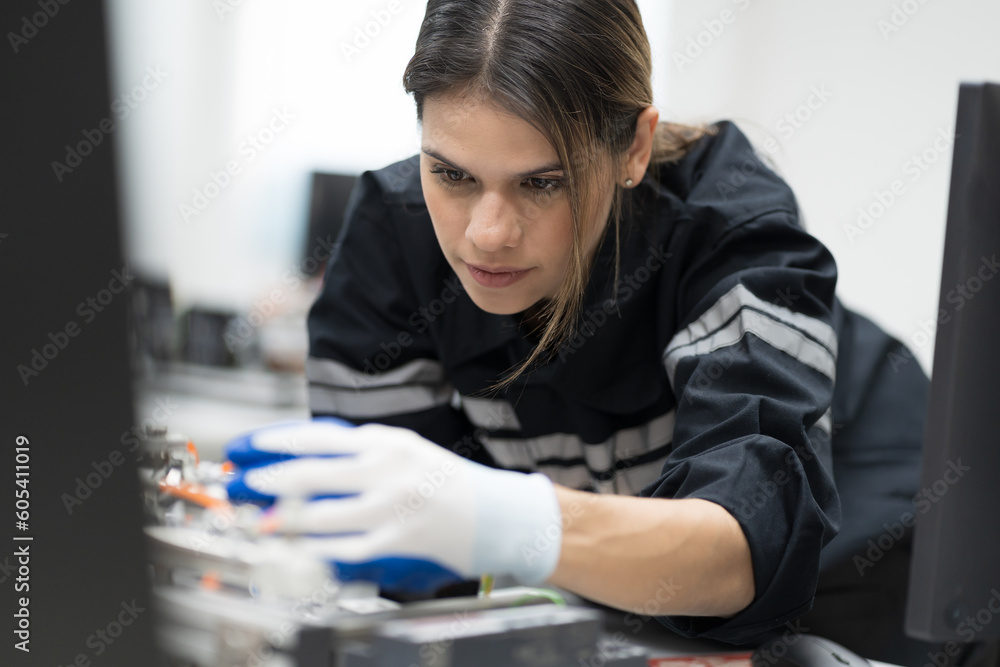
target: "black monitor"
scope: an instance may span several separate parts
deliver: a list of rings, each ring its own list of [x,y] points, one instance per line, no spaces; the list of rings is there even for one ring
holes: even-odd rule
[[[358,176],[351,175],[314,172],[312,177],[307,236],[304,251],[305,261],[301,264],[302,271],[310,277],[322,274],[324,262],[309,260],[328,257],[327,249],[337,238],[343,225],[346,206]]]
[[[1000,640],[1000,405],[1000,247],[1000,85],[986,84],[960,86],[934,360],[926,427],[921,490],[915,501],[916,523],[906,622],[907,632],[916,638],[945,642],[982,642]]]
[[[2,211],[0,215],[0,481],[0,508],[3,514],[0,547],[0,665],[91,665],[102,667],[156,665],[139,477],[131,431],[142,417],[133,412],[126,323],[132,268],[125,264],[120,236],[113,144],[122,138],[110,106],[104,4],[11,0],[0,5],[6,52],[0,70],[0,88],[3,92]]]

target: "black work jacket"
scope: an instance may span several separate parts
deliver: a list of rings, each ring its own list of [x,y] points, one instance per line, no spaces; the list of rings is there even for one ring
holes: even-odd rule
[[[838,269],[828,249],[803,229],[790,187],[762,163],[736,125],[722,121],[678,163],[662,167],[628,192],[630,208],[621,230],[619,284],[613,282],[615,243],[611,224],[594,263],[576,337],[498,396],[487,390],[528,355],[534,343],[519,316],[486,314],[471,301],[440,250],[421,193],[418,156],[361,176],[348,206],[344,228],[309,317],[310,355],[307,364],[312,414],[404,426],[476,460],[507,469],[544,472],[557,482],[577,489],[665,498],[703,498],[725,507],[742,526],[752,553],[756,592],[753,602],[733,618],[659,617],[660,622],[682,633],[742,643],[805,612],[810,606],[821,566],[846,558],[906,509],[905,499],[915,491],[926,377],[901,345],[865,319],[843,308],[834,295]]]

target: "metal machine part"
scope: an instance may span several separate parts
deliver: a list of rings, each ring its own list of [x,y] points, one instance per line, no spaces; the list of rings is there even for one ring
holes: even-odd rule
[[[450,665],[454,667],[575,667],[592,664],[620,667],[644,667],[648,653],[641,648],[603,645],[599,641],[602,614],[596,609],[555,605],[542,595],[526,606],[487,608],[481,598],[468,597],[409,604],[359,615],[331,592],[329,601],[273,604],[225,593],[169,586],[153,589],[158,618],[156,639],[175,667],[258,664],[269,667],[393,667]],[[507,596],[490,604],[509,604],[517,596]]]
[[[257,528],[262,511],[254,505],[231,505],[225,495],[226,467],[199,461],[196,448],[187,439],[160,431],[148,437],[143,474],[150,562],[153,574],[157,642],[172,667],[258,666],[263,667],[440,667],[446,666],[563,667],[594,664],[621,667],[638,667],[646,662],[642,650],[601,643],[601,613],[594,609],[567,606],[557,591],[519,587],[499,587],[487,596],[450,597],[402,604],[379,597],[375,584],[338,582],[328,565],[294,546],[308,537],[264,535]]]

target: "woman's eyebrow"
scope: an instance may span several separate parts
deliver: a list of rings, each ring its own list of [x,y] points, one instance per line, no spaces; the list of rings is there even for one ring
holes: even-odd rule
[[[520,174],[514,174],[509,177],[513,180],[520,180],[538,174],[554,171],[562,171],[563,168],[560,162],[554,162],[539,167]],[[433,151],[426,148],[422,148],[422,152],[429,156],[454,167],[458,170],[470,175],[474,175],[468,170],[449,159]]]

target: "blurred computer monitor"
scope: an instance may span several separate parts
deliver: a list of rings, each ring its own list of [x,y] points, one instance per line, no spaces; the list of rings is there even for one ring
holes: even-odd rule
[[[932,381],[926,427],[921,490],[915,500],[916,522],[906,624],[908,633],[917,638],[938,641],[975,642],[1000,640],[1000,449],[1000,274],[1000,85],[986,84],[960,86]]]
[[[325,249],[332,243],[336,241],[343,225],[345,208],[358,176],[313,172],[312,179],[308,226],[304,254],[305,259],[329,256]],[[324,266],[323,262],[307,261],[302,264],[302,271],[310,276],[320,275]]]
[[[10,48],[0,74],[3,101],[3,214],[0,223],[0,358],[0,432],[4,450],[0,470],[6,520],[0,555],[0,607],[4,620],[1,665],[92,665],[129,667],[160,664],[153,653],[153,622],[136,451],[129,440],[143,416],[133,410],[126,320],[133,270],[123,258],[114,165],[114,144],[122,138],[113,126],[107,61],[105,12],[102,3],[40,3],[30,0],[9,0],[0,9]]]

